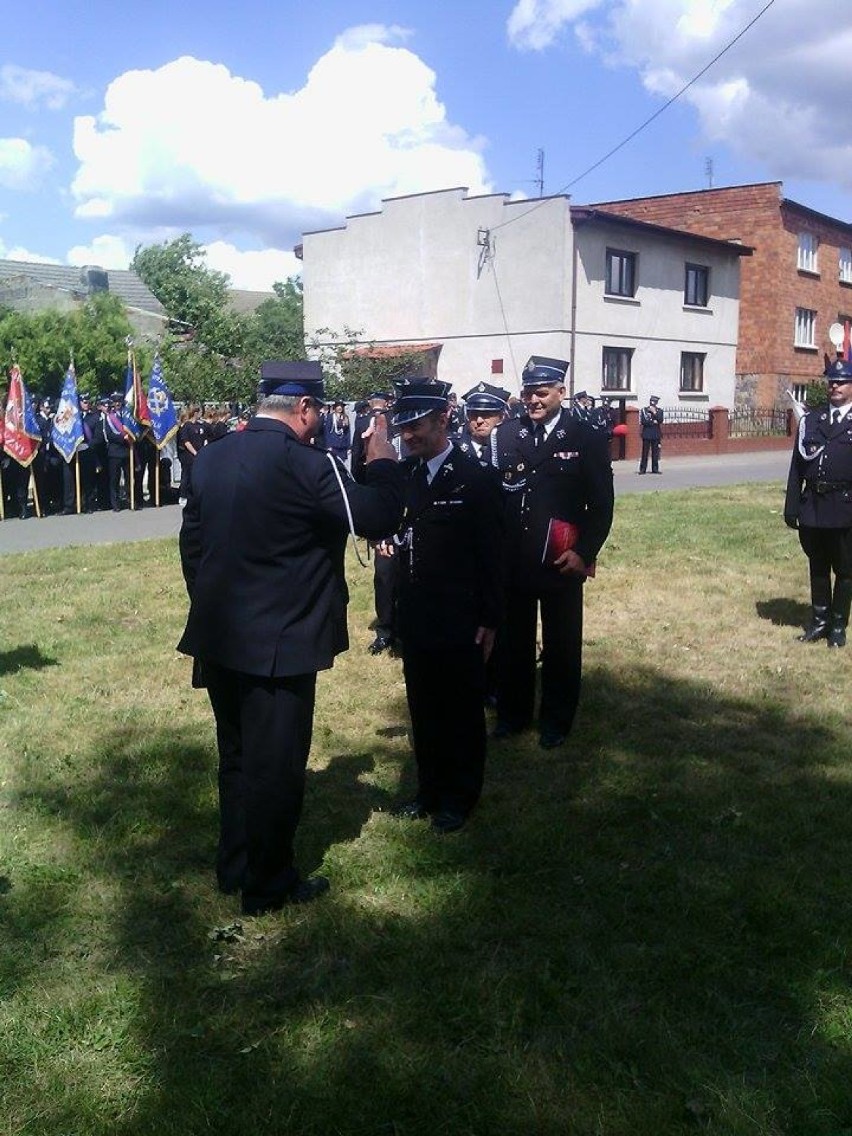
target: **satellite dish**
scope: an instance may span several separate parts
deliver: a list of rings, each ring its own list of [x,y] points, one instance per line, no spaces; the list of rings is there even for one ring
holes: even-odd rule
[[[838,322],[833,322],[828,329],[829,338],[835,348],[839,350],[842,347],[844,339],[844,326]]]

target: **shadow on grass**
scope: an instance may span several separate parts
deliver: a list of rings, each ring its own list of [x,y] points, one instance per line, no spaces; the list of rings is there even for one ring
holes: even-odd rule
[[[773,625],[802,628],[809,622],[811,610],[809,605],[788,598],[780,597],[764,601],[758,601],[755,605],[755,610],[759,618],[770,621]]]
[[[211,941],[212,931],[235,920],[235,905],[214,893],[210,868],[215,837],[213,752],[167,729],[104,743],[79,786],[30,785],[29,805],[55,811],[78,834],[81,872],[104,880],[109,893],[106,972],[131,976],[135,995],[127,1023],[142,1070],[129,1097],[105,1105],[98,1076],[73,1078],[56,1100],[38,1102],[40,1131],[171,1136],[200,1133],[377,1134],[605,1133],[609,1136],[782,1133],[834,1136],[852,1126],[848,948],[852,933],[847,866],[852,862],[852,791],[841,775],[848,748],[844,724],[788,716],[771,703],[722,697],[699,684],[638,668],[586,675],[595,710],[584,709],[567,752],[542,752],[529,741],[492,750],[484,800],[469,828],[454,838],[436,838],[426,826],[369,816],[384,795],[360,781],[375,766],[400,774],[407,758],[380,737],[371,753],[338,756],[310,778],[301,846],[315,862],[327,851],[336,888],[327,901],[262,920],[244,921],[231,942]],[[386,707],[391,721],[403,714],[402,704]]]
[[[27,644],[5,651],[0,651],[0,675],[11,674],[23,669],[39,670],[45,667],[58,665],[58,660],[49,656],[45,656],[37,644]]]

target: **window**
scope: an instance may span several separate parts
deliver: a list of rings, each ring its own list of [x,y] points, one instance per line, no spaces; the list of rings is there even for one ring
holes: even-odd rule
[[[798,253],[797,266],[799,270],[814,273],[818,272],[817,252],[819,243],[817,238],[813,233],[803,232],[798,235]]]
[[[816,346],[815,326],[816,322],[816,311],[802,308],[796,308],[794,346],[799,347],[812,348]]]
[[[852,284],[852,249],[848,248],[840,248],[839,253],[839,280],[844,283],[848,283]]]
[[[629,252],[607,248],[606,253],[606,277],[605,288],[606,294],[627,297],[633,297],[635,293],[635,282],[636,254]]]
[[[709,294],[709,267],[687,263],[685,269],[684,303],[687,305],[705,307],[707,306]]]
[[[686,393],[702,393],[704,388],[703,378],[705,353],[681,352],[680,391]]]
[[[633,349],[622,348],[604,347],[602,359],[602,389],[614,391],[629,391],[631,387],[631,364]]]

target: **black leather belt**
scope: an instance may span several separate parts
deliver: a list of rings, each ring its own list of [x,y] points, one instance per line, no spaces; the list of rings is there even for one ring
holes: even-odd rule
[[[817,479],[808,479],[805,484],[818,494],[825,494],[833,492],[852,489],[852,482],[848,481],[833,481]]]

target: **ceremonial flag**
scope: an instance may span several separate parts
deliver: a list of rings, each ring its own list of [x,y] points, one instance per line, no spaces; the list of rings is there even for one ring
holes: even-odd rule
[[[29,394],[22,378],[19,367],[15,364],[11,369],[9,389],[4,422],[4,447],[6,452],[25,468],[31,464],[36,455],[42,437]]]
[[[127,436],[133,442],[139,441],[142,435],[144,425],[148,425],[150,421],[145,405],[144,420],[140,421],[137,412],[139,405],[137,401],[137,386],[141,393],[141,385],[135,363],[135,357],[132,352],[128,352],[128,357],[124,399],[121,411],[121,422]],[[145,399],[141,399],[143,406]]]
[[[149,383],[147,405],[150,416],[151,428],[157,448],[161,449],[176,434],[178,427],[178,416],[170,393],[164,381],[160,358],[156,355]]]
[[[64,459],[66,463],[70,463],[78,449],[85,441],[75,371],[72,363],[68,368],[52,425],[51,438],[54,446]]]

